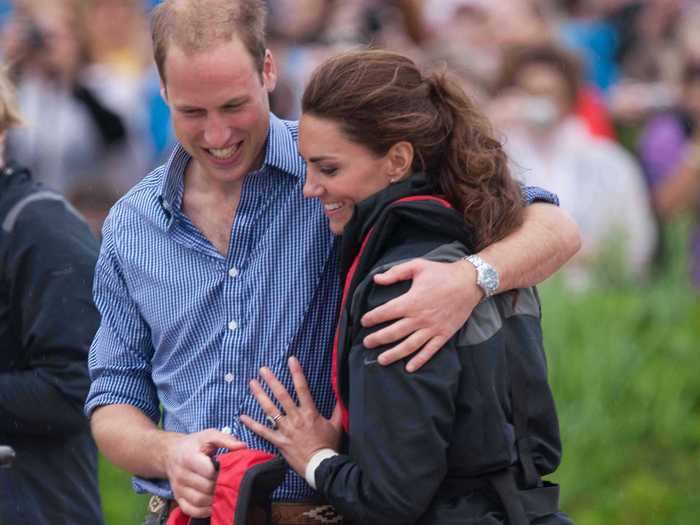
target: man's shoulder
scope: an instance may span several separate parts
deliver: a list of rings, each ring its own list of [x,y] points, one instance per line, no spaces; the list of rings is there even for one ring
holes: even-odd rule
[[[0,225],[3,232],[7,234],[21,233],[25,234],[27,229],[38,230],[51,230],[52,234],[61,233],[61,229],[69,230],[79,223],[86,226],[82,217],[67,200],[64,196],[33,179],[28,170],[17,166],[10,166],[2,169],[0,173]]]

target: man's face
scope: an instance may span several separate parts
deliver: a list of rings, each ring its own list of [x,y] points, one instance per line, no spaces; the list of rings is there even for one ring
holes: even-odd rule
[[[268,93],[274,88],[276,80],[276,69],[269,52],[266,57],[262,75],[256,70],[252,58],[242,43],[236,38],[207,51],[188,55],[175,45],[170,48],[164,65],[165,83],[162,88],[163,95],[171,110],[173,125],[177,139],[193,158],[195,174],[219,183],[239,183],[246,174],[258,168],[262,160],[269,124],[269,110]]]

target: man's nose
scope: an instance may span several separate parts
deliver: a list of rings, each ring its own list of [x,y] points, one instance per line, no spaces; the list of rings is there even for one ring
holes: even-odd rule
[[[205,129],[204,138],[207,146],[215,148],[228,146],[231,136],[231,128],[226,121],[226,120],[216,115],[213,115],[208,118]]]

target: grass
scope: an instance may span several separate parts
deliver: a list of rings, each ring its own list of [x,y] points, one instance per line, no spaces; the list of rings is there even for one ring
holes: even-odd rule
[[[581,525],[685,525],[696,522],[700,503],[700,401],[700,302],[698,294],[689,288],[685,260],[685,234],[688,224],[677,224],[670,231],[672,259],[668,268],[654,283],[642,286],[625,285],[573,295],[555,279],[541,286],[544,316],[543,321],[551,380],[558,406],[564,451],[563,463],[553,478],[562,484],[562,507]],[[108,525],[139,524],[144,512],[146,498],[132,494],[129,476],[102,460],[99,480]]]

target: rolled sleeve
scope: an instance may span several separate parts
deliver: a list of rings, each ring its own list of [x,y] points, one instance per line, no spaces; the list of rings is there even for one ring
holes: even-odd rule
[[[159,402],[155,386],[151,377],[151,360],[153,352],[149,327],[141,315],[137,304],[130,295],[114,241],[114,232],[119,231],[111,215],[105,223],[102,245],[96,268],[93,292],[96,305],[101,315],[101,322],[91,346],[88,361],[90,376],[92,382],[85,406],[85,413],[89,416],[99,406],[117,404],[127,404],[137,407],[156,423],[160,420]]]
[[[558,206],[560,205],[558,195],[536,186],[521,186],[522,195],[525,202],[528,205],[538,202],[549,203]]]

